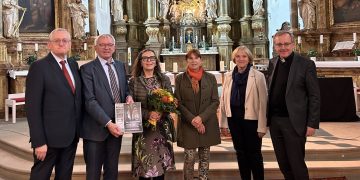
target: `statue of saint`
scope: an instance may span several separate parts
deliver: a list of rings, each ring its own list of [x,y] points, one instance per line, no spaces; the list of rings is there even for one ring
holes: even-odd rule
[[[111,0],[111,12],[113,16],[114,21],[117,21],[124,20],[123,13],[123,0]]]
[[[206,18],[206,7],[205,0],[200,0],[199,2],[198,19],[201,20],[205,20]]]
[[[76,0],[76,2],[74,3],[70,3],[66,6],[70,9],[70,14],[72,18],[73,32],[74,38],[80,39],[84,37],[85,35],[85,24],[86,26],[85,18],[89,17],[88,16],[88,12],[85,6],[86,5],[83,5],[81,0]]]
[[[213,19],[217,18],[217,4],[216,0],[207,0],[206,3],[207,16],[209,19]]]
[[[253,6],[254,16],[263,16],[265,11],[263,7],[263,0],[253,0]]]
[[[176,1],[173,1],[173,3],[170,8],[169,15],[170,13],[171,17],[170,21],[174,23],[177,23],[180,19],[180,11],[178,5]]]
[[[18,28],[21,22],[19,22],[18,10],[26,10],[26,8],[24,8],[18,5],[16,0],[3,0],[2,4],[3,14],[4,35],[6,38],[10,38],[17,37],[19,36],[18,32]]]
[[[159,17],[163,19],[166,19],[166,17],[168,13],[170,5],[170,0],[158,0],[158,1],[160,5]]]
[[[300,0],[299,3],[300,15],[303,21],[304,27],[304,29],[313,29],[314,27],[315,19],[316,21],[315,17],[316,11],[315,13],[316,4],[315,0]]]

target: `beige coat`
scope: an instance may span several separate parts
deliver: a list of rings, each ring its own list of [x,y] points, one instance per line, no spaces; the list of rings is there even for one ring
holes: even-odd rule
[[[266,126],[267,121],[266,117],[267,103],[268,98],[267,94],[267,90],[266,81],[264,75],[260,72],[254,69],[250,69],[246,88],[245,103],[245,113],[244,118],[247,120],[258,120],[258,127],[257,132],[266,133],[267,129],[267,124]],[[225,74],[223,86],[222,95],[220,99],[221,123],[220,127],[227,127],[227,117],[232,117],[231,113],[230,104],[231,91],[233,82],[232,75],[232,71]]]

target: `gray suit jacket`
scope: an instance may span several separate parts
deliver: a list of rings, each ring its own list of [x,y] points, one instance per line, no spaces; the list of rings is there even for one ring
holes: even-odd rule
[[[80,70],[82,78],[83,86],[83,93],[85,101],[85,111],[83,120],[81,126],[81,137],[85,139],[96,141],[104,141],[108,137],[109,133],[108,129],[105,126],[109,120],[115,120],[115,102],[112,95],[111,88],[104,70],[99,59],[98,58],[82,66]],[[124,63],[119,61],[115,60],[114,66],[115,66],[119,82],[118,83],[120,88],[121,102],[125,102],[126,97],[129,95],[128,85],[126,77],[126,73]]]
[[[296,53],[295,52],[289,73],[287,86],[286,90],[285,99],[289,115],[290,120],[297,133],[302,136],[306,134],[307,127],[310,127],[318,129],[319,128],[320,114],[320,91],[317,76],[315,64],[314,62]],[[276,66],[278,60],[278,56],[270,60],[268,71],[268,82],[269,96],[271,93],[271,89],[273,76]],[[271,117],[268,117],[268,127],[271,123]]]

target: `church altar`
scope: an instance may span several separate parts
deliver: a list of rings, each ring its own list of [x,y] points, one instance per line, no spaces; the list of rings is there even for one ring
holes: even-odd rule
[[[160,58],[165,64],[165,71],[169,71],[173,72],[173,67],[174,63],[177,63],[178,67],[178,71],[182,72],[186,70],[186,61],[185,57],[186,53],[167,53],[165,54],[160,54]],[[201,52],[201,58],[203,62],[203,67],[205,70],[216,71],[217,69],[218,64],[219,64],[217,60],[218,52]]]

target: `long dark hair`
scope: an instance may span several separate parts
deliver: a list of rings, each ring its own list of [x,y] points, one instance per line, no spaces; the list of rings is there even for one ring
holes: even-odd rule
[[[160,62],[157,56],[156,55],[155,51],[147,48],[140,51],[140,52],[137,57],[134,64],[133,63],[132,69],[132,73],[131,73],[133,77],[136,77],[141,76],[142,72],[143,72],[143,68],[141,64],[142,59],[142,55],[146,52],[152,52],[154,54],[156,61],[156,66],[154,68],[154,75],[158,76],[158,77],[162,78],[162,75],[160,67]]]

